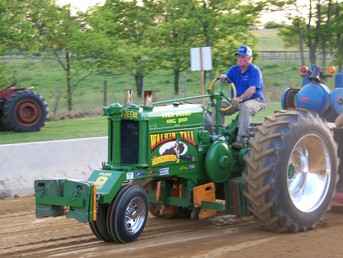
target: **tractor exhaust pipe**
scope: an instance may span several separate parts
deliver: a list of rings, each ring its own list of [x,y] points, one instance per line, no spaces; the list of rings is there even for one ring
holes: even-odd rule
[[[125,101],[127,105],[133,104],[133,91],[132,89],[128,89],[127,92],[126,97],[126,101]]]
[[[152,92],[151,90],[148,90],[144,91],[144,106],[152,106]]]

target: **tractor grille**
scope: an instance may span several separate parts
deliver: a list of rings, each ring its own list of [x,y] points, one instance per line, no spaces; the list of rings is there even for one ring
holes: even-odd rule
[[[122,120],[121,123],[121,164],[136,164],[138,163],[139,139],[139,123],[136,121],[126,120]]]

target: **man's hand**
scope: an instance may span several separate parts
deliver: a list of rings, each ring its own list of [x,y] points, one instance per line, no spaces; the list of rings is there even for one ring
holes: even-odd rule
[[[240,102],[239,103],[243,102],[245,100],[249,99],[254,95],[256,91],[256,87],[254,86],[250,86],[243,94],[238,97],[234,98],[236,99]]]
[[[226,74],[221,74],[218,78],[220,81],[225,82],[229,79],[228,78]]]
[[[232,101],[232,102],[237,103],[238,103],[238,104],[242,102],[242,98],[240,97],[235,97]]]

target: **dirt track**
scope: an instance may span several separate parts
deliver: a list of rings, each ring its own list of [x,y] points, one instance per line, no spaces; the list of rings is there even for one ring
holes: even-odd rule
[[[247,220],[238,224],[232,225],[217,226],[208,221],[172,220],[166,220],[151,218],[144,232],[138,241],[130,244],[122,245],[106,244],[96,240],[87,225],[80,224],[76,221],[63,218],[51,218],[40,220],[35,219],[33,198],[23,198],[12,200],[0,200],[0,257],[117,257],[121,258],[130,257],[190,257],[195,258],[204,257],[233,257],[294,258],[308,258],[321,257],[326,258],[343,257],[343,213],[336,212],[329,213],[327,221],[311,232],[296,234],[275,234],[261,231],[253,220]]]

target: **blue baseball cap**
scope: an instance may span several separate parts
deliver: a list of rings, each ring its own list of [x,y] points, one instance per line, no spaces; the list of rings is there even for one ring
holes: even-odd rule
[[[243,45],[242,45],[237,49],[236,56],[252,56],[253,54],[252,50],[249,46]]]

